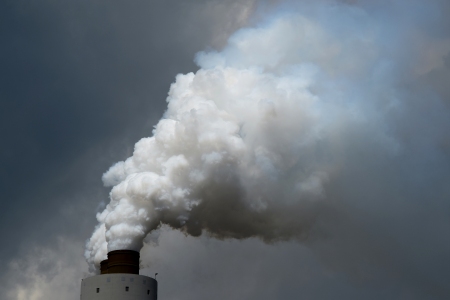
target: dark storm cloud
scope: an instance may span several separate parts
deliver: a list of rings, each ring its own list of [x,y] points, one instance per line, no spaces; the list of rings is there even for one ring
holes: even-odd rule
[[[131,4],[98,2],[37,2],[18,1],[3,4],[1,34],[5,42],[2,47],[1,113],[2,137],[2,188],[4,199],[29,193],[30,188],[40,187],[52,175],[62,176],[80,154],[113,137],[121,139],[126,131],[126,138],[132,141],[151,129],[155,120],[148,120],[149,115],[158,119],[165,108],[165,99],[170,82],[178,72],[194,69],[192,57],[210,39],[214,29],[202,26],[210,17],[198,13],[199,18],[191,20],[197,14],[192,6],[174,1],[142,1]],[[45,203],[21,198],[28,204],[42,207]],[[16,205],[15,201],[5,201],[5,205]],[[186,23],[193,28],[187,31]]]

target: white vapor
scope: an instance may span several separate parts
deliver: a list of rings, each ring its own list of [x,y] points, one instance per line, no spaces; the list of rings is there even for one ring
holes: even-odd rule
[[[414,28],[415,14],[409,15],[408,31],[397,21],[391,23],[383,21],[388,17],[380,11],[370,13],[363,7],[329,1],[324,3],[299,6],[294,5],[284,6],[262,24],[236,32],[222,51],[200,52],[195,59],[200,68],[197,72],[177,76],[169,91],[167,112],[155,127],[153,136],[139,140],[131,157],[112,166],[103,176],[104,185],[112,187],[109,204],[97,217],[99,224],[87,244],[85,257],[92,268],[105,258],[108,251],[120,249],[141,250],[144,238],[163,223],[196,237],[205,232],[218,239],[258,237],[267,242],[294,239],[305,240],[313,234],[312,228],[326,206],[347,202],[334,194],[335,190],[359,188],[350,184],[337,188],[349,165],[360,163],[360,153],[367,153],[366,160],[382,158],[383,162],[397,162],[404,154],[419,157],[410,147],[426,145],[423,152],[440,151],[435,145],[447,140],[448,110],[438,98],[423,110],[436,113],[435,126],[426,127],[432,131],[425,137],[411,138],[411,129],[405,127],[417,113],[417,109],[425,100],[417,99],[412,91],[426,91],[415,83],[431,70],[442,67],[445,55],[450,52],[450,41],[422,34],[420,26]],[[400,168],[390,172],[406,176],[409,171]],[[410,11],[421,8],[418,2],[412,1]],[[418,46],[424,43],[428,45],[426,53]]]

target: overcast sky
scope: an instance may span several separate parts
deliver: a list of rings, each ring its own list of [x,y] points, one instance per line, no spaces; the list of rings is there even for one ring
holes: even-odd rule
[[[0,262],[2,266],[0,299],[78,299],[81,279],[90,276],[84,256],[85,244],[97,224],[96,213],[105,209],[110,189],[103,187],[102,175],[111,165],[132,155],[134,145],[140,138],[152,135],[152,130],[167,108],[166,97],[176,75],[199,70],[194,61],[197,52],[212,49],[220,50],[227,45],[227,38],[240,28],[256,26],[276,14],[292,9],[300,12],[307,1],[206,0],[186,1],[175,0],[119,1],[53,1],[5,0],[0,5],[0,127],[1,131],[0,170],[1,204],[0,231],[1,235]],[[161,299],[450,299],[450,90],[450,20],[450,6],[444,1],[331,1],[320,1],[327,5],[358,9],[392,36],[381,40],[399,64],[413,67],[400,69],[414,74],[396,74],[398,94],[409,101],[402,113],[388,116],[389,131],[406,150],[395,160],[379,155],[374,146],[356,142],[353,135],[351,145],[344,144],[342,151],[350,153],[352,161],[342,162],[345,170],[327,186],[327,206],[322,210],[309,240],[265,244],[256,238],[220,241],[207,236],[191,237],[165,227],[149,236],[141,253],[143,268],[141,274],[152,275],[157,272]],[[412,42],[403,48],[393,41],[400,33]]]

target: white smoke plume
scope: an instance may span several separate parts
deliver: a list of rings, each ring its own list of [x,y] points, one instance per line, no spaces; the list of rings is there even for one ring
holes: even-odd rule
[[[230,39],[222,51],[208,51],[197,54],[196,61],[200,69],[196,72],[177,76],[169,91],[167,111],[154,129],[153,135],[137,142],[132,156],[112,166],[103,176],[104,185],[112,186],[109,205],[97,217],[99,224],[87,244],[86,258],[92,268],[105,258],[108,251],[120,249],[141,250],[144,238],[163,223],[195,237],[205,233],[220,239],[258,237],[267,242],[292,239],[307,239],[317,217],[330,200],[337,201],[328,189],[352,160],[352,143],[356,140],[355,146],[365,144],[375,155],[394,161],[405,151],[405,141],[396,128],[395,118],[402,117],[410,105],[407,86],[434,68],[440,67],[444,63],[442,59],[450,50],[450,41],[428,38],[417,29],[412,36],[404,36],[403,27],[383,22],[384,14],[368,14],[364,7],[330,1],[325,3],[299,6],[290,5],[288,13],[284,7],[258,26],[239,30]],[[417,44],[418,39],[429,44],[428,55],[424,56]]]

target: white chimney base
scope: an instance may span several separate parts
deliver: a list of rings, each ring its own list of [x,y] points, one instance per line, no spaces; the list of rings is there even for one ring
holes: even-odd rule
[[[131,274],[105,274],[101,275],[93,276],[82,280],[81,287],[81,300],[157,300],[157,281],[153,278],[141,275]]]

